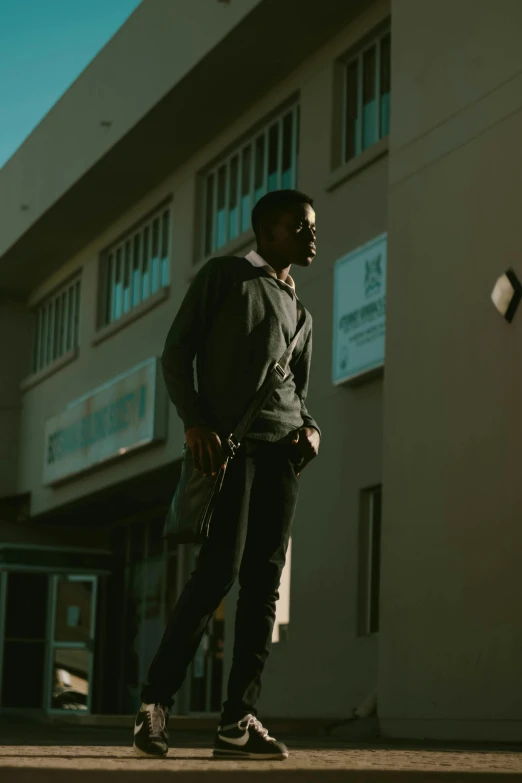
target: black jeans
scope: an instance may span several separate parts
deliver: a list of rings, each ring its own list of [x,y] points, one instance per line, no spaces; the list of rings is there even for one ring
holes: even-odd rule
[[[211,616],[238,577],[240,586],[236,615],[233,661],[228,684],[228,698],[224,705],[222,724],[232,723],[251,713],[255,715],[261,688],[261,677],[270,649],[280,577],[283,569],[298,495],[298,481],[294,469],[291,446],[280,443],[270,443],[246,439],[229,465],[219,500],[212,519],[209,538],[202,544],[194,570],[172,613],[159,648],[151,664],[141,696],[143,702],[173,705],[173,696],[181,685]]]

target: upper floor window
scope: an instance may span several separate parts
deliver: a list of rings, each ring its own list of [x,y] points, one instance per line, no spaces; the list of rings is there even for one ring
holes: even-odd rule
[[[170,207],[163,207],[105,251],[101,255],[101,288],[102,296],[100,318],[100,326],[105,326],[117,320],[169,283]]]
[[[80,299],[80,279],[77,277],[39,304],[36,310],[36,324],[33,355],[33,372],[39,372],[69,351],[78,346],[78,334]]]
[[[358,54],[346,62],[344,66],[343,131],[343,163],[348,161],[389,134],[390,120],[390,66],[391,38],[389,31],[381,34],[360,50]]]
[[[284,188],[295,188],[297,181],[299,118],[297,103],[269,121],[246,141],[240,144],[225,158],[221,160],[205,175],[203,201],[203,241],[202,253],[206,258],[250,228],[252,207],[267,192]]]

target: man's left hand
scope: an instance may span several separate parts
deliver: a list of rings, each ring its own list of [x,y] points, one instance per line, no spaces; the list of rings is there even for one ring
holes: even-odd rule
[[[303,427],[296,431],[292,444],[296,451],[299,458],[299,463],[295,467],[297,476],[299,476],[308,463],[318,455],[320,440],[319,432],[315,428],[309,427]]]

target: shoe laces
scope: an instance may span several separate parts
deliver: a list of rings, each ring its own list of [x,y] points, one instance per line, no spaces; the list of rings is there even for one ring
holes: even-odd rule
[[[151,736],[159,736],[165,730],[168,714],[168,710],[169,709],[158,703],[150,704],[144,705],[145,710],[148,714]]]
[[[275,738],[269,736],[269,732],[255,716],[251,714],[249,714],[242,719],[238,724],[238,727],[242,729],[247,730],[251,727],[266,741],[275,741]]]

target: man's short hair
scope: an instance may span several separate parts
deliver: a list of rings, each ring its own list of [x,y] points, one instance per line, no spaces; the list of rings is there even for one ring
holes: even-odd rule
[[[252,226],[255,234],[258,236],[262,225],[273,225],[284,212],[288,211],[294,204],[307,204],[313,207],[313,199],[307,195],[299,191],[290,189],[283,189],[270,192],[263,196],[255,205],[252,211]]]

